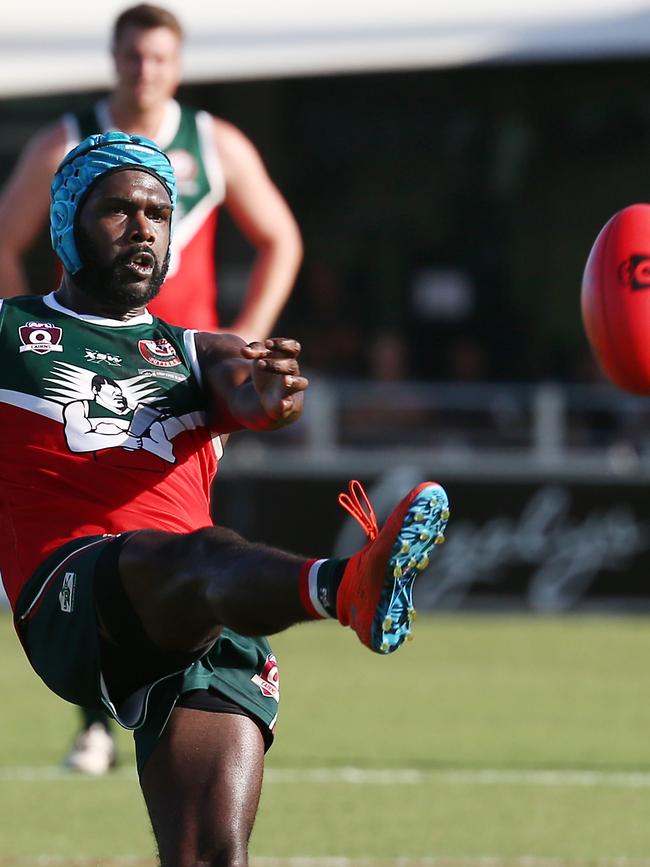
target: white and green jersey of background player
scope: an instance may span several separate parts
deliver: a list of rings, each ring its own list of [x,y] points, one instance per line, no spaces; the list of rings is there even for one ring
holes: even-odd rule
[[[199,125],[204,117],[210,119],[207,114],[172,101],[171,105],[178,107],[179,115],[171,138],[167,141],[162,141],[161,145],[170,158],[174,166],[177,190],[177,200],[174,216],[175,224],[181,220],[204,199],[215,186],[214,174],[221,174],[221,167],[212,167],[209,174],[208,166],[214,157],[207,153],[199,132]],[[106,100],[103,100],[77,115],[64,115],[70,136],[74,144],[90,135],[113,128]]]

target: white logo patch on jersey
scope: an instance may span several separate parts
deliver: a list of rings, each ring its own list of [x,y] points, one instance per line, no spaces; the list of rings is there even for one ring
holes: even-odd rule
[[[146,451],[171,464],[176,461],[171,440],[178,431],[178,421],[166,417],[166,413],[155,405],[160,399],[160,387],[144,375],[118,380],[62,362],[58,362],[53,367],[52,376],[45,379],[54,385],[46,387],[46,391],[63,404],[64,435],[69,449],[75,453],[98,452],[110,449],[124,449],[130,452]]]

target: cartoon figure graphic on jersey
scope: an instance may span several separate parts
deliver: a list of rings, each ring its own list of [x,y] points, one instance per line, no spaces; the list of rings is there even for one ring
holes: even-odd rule
[[[58,387],[48,387],[48,391],[56,393],[59,401],[66,396],[63,408],[64,435],[69,450],[77,453],[96,452],[118,448],[130,451],[146,451],[168,463],[175,463],[174,450],[166,429],[164,414],[153,405],[159,388],[144,375],[120,381],[64,363],[59,363],[54,370],[56,375],[47,379]]]
[[[65,406],[63,411],[65,439],[72,452],[98,451],[109,448],[121,447],[130,450],[144,449],[171,463],[175,461],[172,444],[168,440],[161,422],[157,420],[161,415],[153,408],[140,404],[132,412],[121,388],[116,381],[98,374],[91,381],[93,400],[74,400]]]

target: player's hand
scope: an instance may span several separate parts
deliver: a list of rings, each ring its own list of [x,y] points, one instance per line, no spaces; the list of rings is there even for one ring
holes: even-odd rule
[[[303,407],[304,393],[308,386],[308,380],[300,374],[298,359],[301,348],[296,340],[288,338],[270,338],[262,342],[254,342],[243,347],[241,351],[243,357],[252,361],[252,381],[263,408],[268,417],[275,422],[287,423],[294,420],[301,414]]]

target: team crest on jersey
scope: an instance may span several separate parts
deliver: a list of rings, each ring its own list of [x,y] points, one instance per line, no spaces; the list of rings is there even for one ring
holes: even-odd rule
[[[279,671],[276,658],[273,654],[268,654],[265,661],[262,671],[251,678],[252,682],[257,685],[264,696],[272,698],[278,703],[280,696]]]
[[[40,355],[44,355],[50,352],[63,352],[63,346],[61,342],[62,336],[62,329],[50,323],[36,322],[32,321],[18,327],[20,340],[22,344],[18,350],[22,353],[28,351],[34,352]]]
[[[138,341],[138,348],[141,355],[147,362],[155,366],[167,368],[177,366],[183,362],[178,356],[175,348],[166,339],[152,340],[147,340],[143,339]]]

